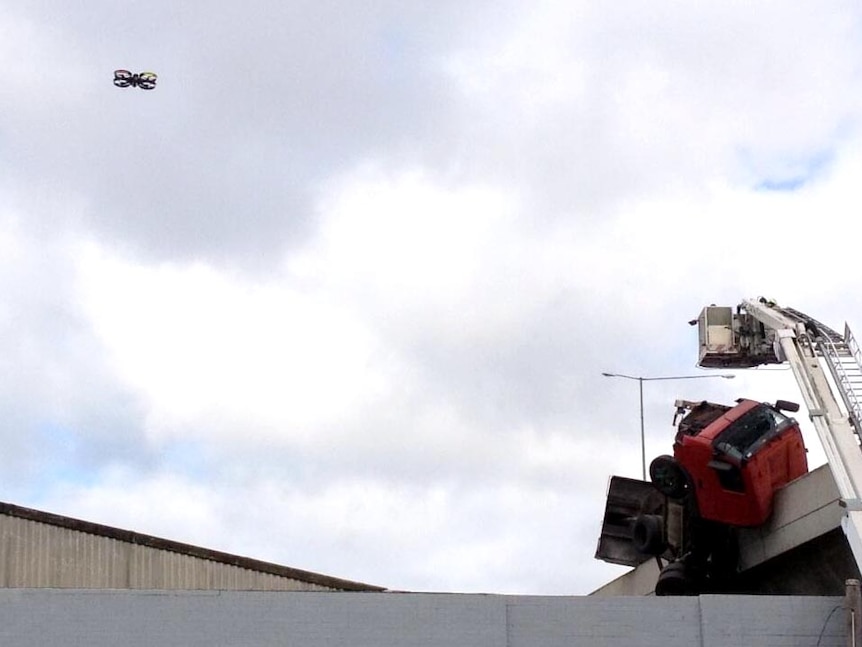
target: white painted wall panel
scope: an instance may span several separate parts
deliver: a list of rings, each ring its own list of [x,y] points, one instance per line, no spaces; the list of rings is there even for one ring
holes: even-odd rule
[[[699,598],[589,597],[561,597],[442,594],[355,593],[137,591],[22,589],[0,590],[0,644],[31,647],[59,644],[68,647],[152,647],[211,647],[215,645],[331,647],[767,647],[844,647],[848,644],[841,597],[704,596]]]

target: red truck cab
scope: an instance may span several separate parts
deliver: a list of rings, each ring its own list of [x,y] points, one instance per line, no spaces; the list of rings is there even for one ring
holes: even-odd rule
[[[765,522],[771,515],[774,491],[808,472],[806,451],[798,423],[780,410],[797,411],[799,406],[782,400],[773,405],[740,398],[733,407],[705,402],[677,402],[677,414],[688,413],[680,420],[673,448],[673,456],[658,456],[650,466],[650,476],[653,483],[661,492],[674,499],[682,499],[693,495],[698,515],[705,520],[736,527],[757,526]]]

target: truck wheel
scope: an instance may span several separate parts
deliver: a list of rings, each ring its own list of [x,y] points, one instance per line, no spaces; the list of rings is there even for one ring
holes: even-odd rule
[[[658,490],[670,498],[679,499],[684,497],[688,488],[688,480],[686,472],[672,456],[663,455],[656,458],[651,462],[649,470],[651,481]]]
[[[686,564],[682,561],[677,561],[671,563],[664,567],[660,573],[656,584],[655,591],[656,596],[673,596],[694,595],[697,593],[695,585],[687,573]]]
[[[635,548],[639,553],[649,555],[661,555],[667,546],[664,537],[664,523],[661,515],[647,514],[642,514],[635,519],[632,529],[632,541]]]

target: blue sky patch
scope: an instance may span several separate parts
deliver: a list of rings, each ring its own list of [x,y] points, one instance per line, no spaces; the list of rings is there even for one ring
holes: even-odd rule
[[[754,188],[759,191],[780,191],[785,192],[796,191],[817,178],[830,166],[834,159],[833,151],[821,151],[808,156],[795,158],[791,157],[767,159],[757,159],[756,155],[743,153],[744,163],[750,170],[754,177],[759,179],[754,182]]]
[[[808,178],[801,176],[792,178],[777,180],[766,180],[757,185],[756,189],[763,191],[793,191],[803,187]]]

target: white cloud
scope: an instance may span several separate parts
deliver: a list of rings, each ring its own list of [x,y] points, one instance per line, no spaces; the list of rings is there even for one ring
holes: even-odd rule
[[[249,436],[265,435],[272,439],[302,437],[318,425],[344,419],[356,405],[377,398],[387,387],[383,374],[370,363],[378,342],[346,308],[274,281],[268,284],[249,284],[206,266],[139,266],[105,254],[91,247],[81,260],[81,291],[96,332],[105,344],[121,377],[150,398],[150,433],[158,438],[164,435],[231,435],[239,424]]]

